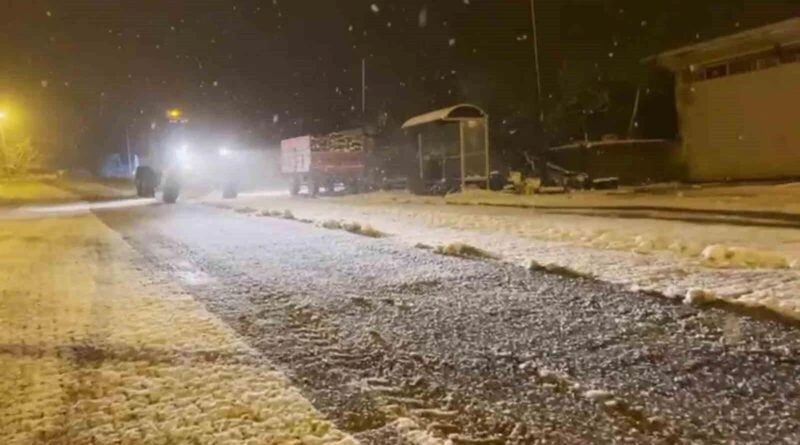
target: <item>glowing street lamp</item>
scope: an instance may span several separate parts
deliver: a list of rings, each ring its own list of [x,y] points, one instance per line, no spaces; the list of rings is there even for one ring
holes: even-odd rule
[[[0,145],[4,150],[6,146],[6,139],[4,130],[3,126],[3,122],[7,119],[7,115],[5,112],[0,110]]]

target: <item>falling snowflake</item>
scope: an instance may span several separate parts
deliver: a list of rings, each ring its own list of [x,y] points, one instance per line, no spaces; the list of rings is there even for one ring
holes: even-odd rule
[[[47,10],[49,11],[46,11],[46,16],[48,17],[52,17],[52,15],[51,11]]]
[[[279,114],[278,115],[277,113],[273,115],[273,119],[272,119],[274,124],[276,124],[278,123],[280,119]],[[288,115],[288,112],[287,113]]]
[[[373,13],[379,13],[380,11],[380,9],[378,5],[374,3],[371,5],[371,9]]]
[[[470,5],[470,0],[463,0],[463,3],[466,5]]]
[[[418,17],[418,27],[423,28],[427,26],[427,22],[428,18],[427,9],[428,8],[424,7],[420,10]]]
[[[47,80],[41,80],[40,85],[41,83],[41,87],[46,88],[48,87],[49,83]]]
[[[451,47],[456,45],[456,39],[454,38],[450,38],[448,42]]]
[[[642,27],[646,27],[648,24],[647,20],[642,20],[640,23]]]
[[[352,32],[354,28],[353,25],[351,25],[348,27],[348,31]]]
[[[215,87],[217,87],[219,85],[218,81],[214,81],[212,85]]]
[[[609,58],[613,58],[615,54],[613,53],[615,52],[609,52],[608,55]]]
[[[392,22],[390,21],[391,22],[387,22],[387,27],[390,28],[392,27]]]

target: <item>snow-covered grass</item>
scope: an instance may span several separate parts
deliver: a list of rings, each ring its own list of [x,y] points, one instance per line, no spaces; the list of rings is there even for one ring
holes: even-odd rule
[[[362,225],[362,224],[354,222],[344,224],[344,230],[345,230],[351,233],[357,234],[368,237],[375,238],[380,238],[386,236],[384,233],[367,224]]]
[[[0,425],[5,443],[96,443],[101,444],[274,443],[357,444],[322,417],[300,393],[289,385],[287,379],[240,340],[233,331],[175,285],[155,281],[141,271],[136,252],[116,234],[90,215],[58,219],[0,222],[0,267],[3,271],[3,298],[0,302],[0,344],[6,345],[0,353]]]
[[[318,221],[317,226],[331,230],[342,230],[350,233],[373,238],[383,238],[386,234],[368,224],[363,224],[351,221],[351,222],[332,219]],[[291,210],[287,209],[280,211],[267,209],[259,211],[251,207],[236,209],[236,212],[248,214],[258,213],[259,216],[277,218],[296,221],[307,224],[314,224],[316,220],[305,218],[297,218]]]
[[[33,202],[64,201],[76,199],[76,195],[54,186],[47,184],[43,179],[18,179],[16,180],[0,180],[0,205],[20,205]]]
[[[466,258],[479,258],[496,259],[497,256],[487,251],[462,242],[455,242],[437,246],[434,250],[435,253],[448,256],[452,256]]]
[[[332,230],[343,230],[353,234],[355,234],[373,238],[381,238],[387,235],[368,224],[363,224],[356,222],[350,222],[332,219],[320,221],[318,225],[321,227]]]
[[[542,264],[532,259],[528,265],[528,269],[532,271],[542,271],[563,276],[579,278],[577,277],[591,278],[592,276],[574,270],[567,266],[551,263]]]
[[[300,218],[336,224],[341,221],[356,221],[378,227],[396,241],[415,246],[438,246],[465,242],[474,247],[496,255],[502,260],[534,269],[572,276],[582,276],[622,285],[634,290],[660,294],[678,300],[690,302],[720,301],[744,307],[764,308],[787,317],[800,319],[800,272],[796,269],[800,255],[800,232],[790,229],[734,226],[719,224],[695,224],[686,222],[547,214],[528,209],[420,204],[392,204],[370,202],[374,195],[344,199],[296,200],[285,198],[243,200],[236,205],[279,206],[289,208]],[[704,296],[687,298],[690,293]]]
[[[258,210],[254,208],[250,207],[238,207],[234,210],[238,213],[243,214],[254,214],[258,212]]]

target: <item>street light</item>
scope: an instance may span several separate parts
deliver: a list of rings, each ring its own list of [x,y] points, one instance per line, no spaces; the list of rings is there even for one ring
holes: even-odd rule
[[[170,123],[185,123],[189,121],[184,117],[183,110],[176,108],[173,109],[169,109],[166,114],[168,119]]]
[[[0,111],[0,145],[4,150],[6,146],[6,139],[3,124],[7,117],[7,115],[4,111]]]

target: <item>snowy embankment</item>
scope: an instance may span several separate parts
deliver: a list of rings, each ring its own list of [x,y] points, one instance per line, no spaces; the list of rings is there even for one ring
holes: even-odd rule
[[[0,302],[0,433],[4,444],[56,443],[83,444],[183,444],[198,443],[243,444],[259,443],[356,445],[355,441],[324,419],[284,376],[238,338],[232,330],[176,285],[156,281],[126,242],[90,215],[79,217],[30,221],[4,221],[0,226],[0,265],[3,271],[3,298]]]
[[[634,209],[639,208],[673,210],[682,209],[688,211],[742,213],[769,212],[800,216],[800,182],[787,184],[709,185],[658,184],[648,186],[606,191],[583,191],[564,194],[560,193],[520,195],[474,190],[448,195],[444,197],[415,196],[405,192],[381,192],[364,195],[342,197],[342,201],[374,204],[407,203],[445,204],[548,209],[595,209]]]
[[[797,269],[800,256],[800,232],[790,229],[703,224],[645,219],[630,219],[548,214],[528,209],[447,205],[435,198],[424,198],[407,202],[388,200],[386,194],[340,199],[251,198],[232,203],[237,207],[249,206],[260,211],[272,209],[289,210],[299,219],[309,221],[353,221],[375,228],[401,242],[416,246],[445,246],[464,242],[502,260],[532,268],[591,277],[642,291],[653,292],[690,302],[719,300],[743,306],[765,308],[791,318],[800,319],[800,273]]]
[[[39,176],[4,180],[0,180],[0,207],[15,207],[72,203],[86,201],[101,201],[135,197],[135,191],[132,185],[123,181],[106,183],[89,180],[62,178],[52,175]]]
[[[76,195],[53,185],[47,183],[55,177],[44,176],[38,177],[12,179],[4,179],[0,180],[0,206],[15,206],[38,202],[62,202],[76,199]]]

